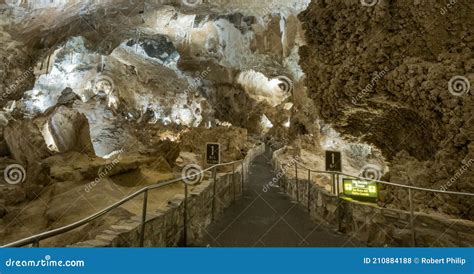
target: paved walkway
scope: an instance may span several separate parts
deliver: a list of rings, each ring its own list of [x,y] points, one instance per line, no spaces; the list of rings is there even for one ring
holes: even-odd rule
[[[222,247],[246,247],[257,246],[262,247],[266,246],[279,247],[306,247],[340,246],[355,247],[353,241],[348,236],[337,233],[334,229],[313,221],[304,207],[293,202],[278,188],[272,187],[265,193],[262,188],[276,176],[271,165],[271,152],[267,152],[254,160],[250,170],[250,174],[245,187],[244,196],[232,205],[207,228],[207,235],[199,241],[201,246]]]

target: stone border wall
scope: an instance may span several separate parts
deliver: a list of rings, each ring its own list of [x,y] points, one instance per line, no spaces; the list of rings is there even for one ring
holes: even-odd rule
[[[291,198],[295,200],[299,197],[299,203],[308,208],[308,196],[309,198],[309,207],[311,216],[319,221],[323,221],[339,228],[339,230],[353,237],[353,241],[371,246],[411,246],[410,213],[407,211],[396,209],[381,208],[375,204],[341,199],[312,182],[308,184],[307,173],[299,168],[299,194],[297,195],[296,181],[294,177],[290,178],[282,171],[280,185]],[[416,246],[423,247],[435,246],[452,247],[474,247],[474,222],[461,219],[451,219],[415,211],[415,234]],[[283,162],[279,157],[282,150],[277,150],[272,157],[272,162],[275,169],[280,172]]]
[[[184,246],[184,194],[177,194],[168,203],[166,208],[152,213],[148,212],[145,230],[144,247],[163,247]],[[187,221],[187,245],[192,245],[205,234],[205,230],[212,220],[212,196],[214,187],[212,178],[203,181],[198,185],[194,187],[189,187]],[[130,219],[111,226],[110,229],[104,231],[93,239],[75,244],[72,247],[135,247],[139,245],[139,234],[141,226],[141,216],[135,216]],[[217,173],[215,209],[215,219],[234,201],[234,192],[237,200],[242,195],[241,182],[242,170],[240,163],[235,166],[235,175],[232,179],[232,172],[228,173]],[[265,152],[265,144],[261,144],[250,150],[244,160],[245,180],[247,180],[249,167],[254,158]]]

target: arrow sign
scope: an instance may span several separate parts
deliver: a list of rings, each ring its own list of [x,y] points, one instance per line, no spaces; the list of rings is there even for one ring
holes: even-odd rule
[[[337,151],[326,151],[326,171],[342,172],[342,160],[341,162],[342,157],[341,156],[341,152]]]
[[[218,143],[207,143],[206,146],[206,163],[210,165],[215,165],[220,163],[220,144]]]

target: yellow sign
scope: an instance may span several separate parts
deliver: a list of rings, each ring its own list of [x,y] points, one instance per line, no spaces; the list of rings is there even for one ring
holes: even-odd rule
[[[378,186],[376,182],[356,179],[352,179],[344,178],[343,181],[343,192],[346,196],[355,197],[362,197],[373,198],[377,199],[378,197]]]

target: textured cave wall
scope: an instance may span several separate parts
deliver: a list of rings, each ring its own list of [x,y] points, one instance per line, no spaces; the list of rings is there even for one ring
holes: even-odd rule
[[[223,162],[242,158],[255,142],[253,135],[260,135],[262,117],[268,117],[280,132],[290,115],[290,109],[283,109],[290,92],[282,88],[277,78],[282,75],[298,82],[303,74],[297,63],[297,49],[301,40],[300,25],[296,16],[311,0],[250,0],[198,1],[189,7],[184,0],[37,0],[0,1],[0,107],[7,107],[0,111],[0,156],[7,156],[0,161],[0,168],[14,162],[25,166],[26,180],[24,184],[0,188],[0,222],[10,223],[0,238],[7,240],[49,229],[49,224],[59,225],[68,223],[78,214],[87,212],[86,208],[74,208],[72,214],[56,215],[67,211],[62,206],[73,188],[82,189],[80,185],[93,178],[119,185],[131,175],[135,178],[145,176],[153,183],[165,179],[170,167],[183,167],[185,163],[199,162],[205,142],[218,142],[222,144]],[[105,206],[116,193],[103,182],[91,198]],[[119,162],[118,170],[119,178],[102,178],[111,165]],[[22,212],[20,220],[14,217],[27,202],[32,211]],[[238,75],[250,70],[255,71],[239,83]],[[157,158],[156,163],[149,164],[149,160]],[[23,220],[28,220],[29,225],[24,227]],[[163,157],[167,163],[161,167]]]
[[[12,4],[0,5],[0,40],[8,46],[0,48],[1,58],[5,61],[0,67],[0,106],[23,99],[27,101],[26,105],[22,102],[18,104],[31,115],[35,115],[54,105],[63,90],[68,87],[79,94],[90,86],[90,77],[94,80],[104,75],[112,80],[115,91],[107,96],[108,107],[125,116],[141,117],[150,112],[154,112],[151,122],[169,117],[177,117],[186,124],[200,125],[199,113],[210,113],[192,104],[190,108],[180,111],[177,107],[170,110],[168,106],[188,107],[181,101],[204,101],[188,99],[201,91],[201,86],[216,91],[241,88],[236,78],[242,71],[253,70],[271,79],[273,87],[277,88],[275,77],[285,75],[297,81],[302,74],[296,60],[298,43],[300,43],[300,25],[295,15],[306,7],[310,1],[281,0],[257,2],[248,0],[230,0],[221,4],[204,1],[196,7],[186,6],[182,0],[156,1],[109,1],[31,1],[27,0]],[[239,120],[238,113],[252,112],[252,107],[260,102],[251,102],[240,105],[230,112],[221,112],[229,106],[225,103],[214,107],[220,121],[231,122]],[[164,55],[174,55],[178,52],[178,67],[171,67],[158,60]],[[248,126],[251,132],[259,132],[257,122],[236,122],[240,126]],[[158,49],[171,43],[175,48],[163,52]],[[260,109],[251,119],[257,121],[262,117]],[[225,98],[229,91],[212,97]],[[73,36],[84,42],[72,43]],[[85,97],[81,96],[83,102],[98,92]],[[166,123],[173,122],[178,119],[167,119]],[[168,84],[164,78],[173,79]],[[207,116],[205,123],[213,118]],[[74,63],[82,64],[73,68]],[[161,42],[167,36],[166,43]],[[266,112],[273,111],[267,107]]]
[[[330,123],[347,137],[369,142],[379,147],[391,162],[391,171],[388,177],[391,181],[445,190],[474,192],[474,170],[471,163],[474,158],[474,106],[473,91],[468,92],[465,86],[462,96],[455,96],[448,90],[448,83],[455,76],[465,77],[470,84],[474,83],[474,2],[469,0],[447,1],[431,1],[409,0],[398,1],[380,0],[373,6],[361,5],[365,1],[353,0],[315,0],[299,17],[303,24],[308,45],[300,49],[301,59],[300,64],[305,72],[307,85],[319,115],[326,122]],[[416,196],[418,209],[436,210],[449,214],[473,218],[472,199],[449,197],[432,197],[418,192]],[[384,193],[381,202],[406,204],[406,193]]]
[[[107,55],[123,41],[123,37],[131,33],[130,26],[138,22],[137,17],[143,10],[143,3],[131,6],[131,2],[127,0],[84,1],[78,0],[65,1],[61,0],[49,1],[29,1],[6,1],[4,5],[0,0],[0,39],[2,46],[0,53],[2,62],[0,66],[0,105],[5,105],[8,100],[17,100],[21,98],[25,90],[28,90],[34,86],[35,78],[33,71],[39,63],[43,73],[48,73],[47,68],[53,52],[65,44],[70,37],[81,35],[86,38],[95,52]],[[115,22],[122,22],[122,28],[117,28]]]

